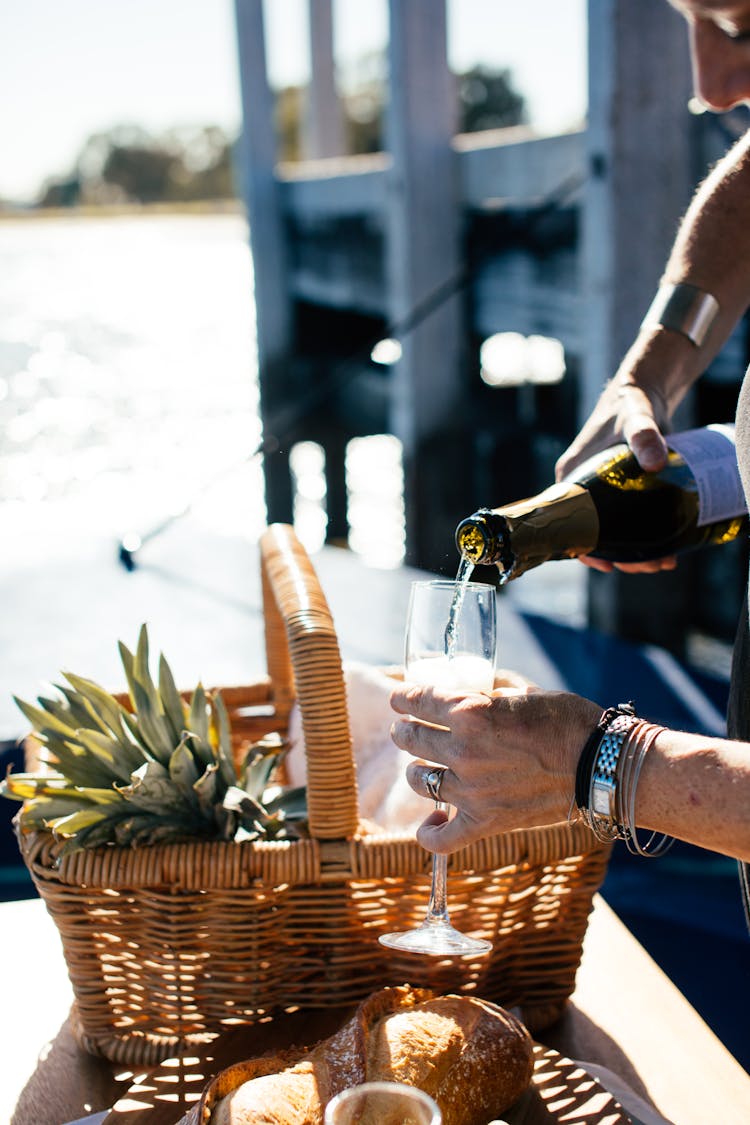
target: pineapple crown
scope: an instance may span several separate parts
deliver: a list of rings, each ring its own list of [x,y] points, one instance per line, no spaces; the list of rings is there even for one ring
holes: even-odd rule
[[[110,844],[136,846],[195,838],[229,840],[278,839],[305,835],[306,789],[270,786],[271,776],[289,747],[278,734],[269,734],[250,747],[238,772],[233,759],[229,718],[220,693],[208,693],[199,683],[188,701],[179,694],[167,660],[160,654],[157,683],[149,670],[149,640],[146,624],[141,627],[135,654],[120,641],[119,650],[128,685],[132,711],[96,683],[72,673],[63,673],[68,685],[56,685],[60,698],[38,697],[37,706],[15,699],[43,748],[44,774],[8,774],[0,784],[0,795],[25,802],[17,819],[20,831],[48,829],[64,841],[64,852]]]

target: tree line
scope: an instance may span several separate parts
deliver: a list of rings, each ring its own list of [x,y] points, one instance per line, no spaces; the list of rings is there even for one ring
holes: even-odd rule
[[[230,200],[238,197],[237,156],[239,138],[214,125],[174,128],[156,136],[138,125],[120,125],[87,138],[68,175],[47,179],[37,203],[41,207],[116,205],[126,203],[186,203],[209,200]],[[471,132],[522,124],[526,119],[524,97],[514,89],[510,72],[479,66],[457,77],[458,131]],[[361,71],[359,83],[341,98],[348,154],[378,152],[383,146],[386,86],[384,57],[377,56]],[[296,86],[279,90],[276,100],[276,120],[280,160],[294,161],[301,158],[306,87]]]

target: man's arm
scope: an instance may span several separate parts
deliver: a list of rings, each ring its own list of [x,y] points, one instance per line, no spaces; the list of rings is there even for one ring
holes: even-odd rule
[[[668,428],[673,412],[690,387],[718,353],[750,302],[750,135],[749,131],[712,170],[697,192],[682,221],[662,279],[668,283],[687,282],[714,295],[719,304],[719,312],[703,344],[699,348],[677,330],[644,326],[579,434],[556,465],[558,480],[590,455],[618,441],[626,440],[645,469],[659,469],[666,460],[666,449],[661,433]]]

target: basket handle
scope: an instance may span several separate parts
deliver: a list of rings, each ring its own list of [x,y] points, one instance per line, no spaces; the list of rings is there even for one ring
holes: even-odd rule
[[[331,614],[310,559],[291,526],[284,524],[271,524],[260,538],[261,569],[268,669],[276,704],[287,709],[296,695],[300,708],[306,748],[308,821],[311,836],[318,839],[342,839],[355,835],[359,822],[358,797],[343,672],[338,642]]]

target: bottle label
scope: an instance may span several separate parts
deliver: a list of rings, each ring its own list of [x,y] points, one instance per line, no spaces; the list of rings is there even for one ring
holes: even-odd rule
[[[698,527],[743,515],[748,510],[738,469],[735,444],[735,428],[733,424],[715,424],[704,428],[691,430],[667,437],[667,445],[682,457],[696,480],[699,504]]]

